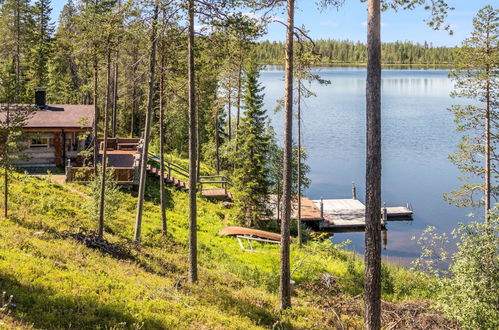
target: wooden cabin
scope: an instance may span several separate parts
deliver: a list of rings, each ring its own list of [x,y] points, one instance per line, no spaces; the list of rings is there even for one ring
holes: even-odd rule
[[[35,106],[37,109],[28,120],[23,130],[30,133],[26,148],[23,153],[27,156],[25,160],[17,160],[16,165],[22,167],[48,167],[53,166],[62,167],[68,164],[68,160],[72,163],[76,164],[81,162],[81,158],[77,155],[90,145],[92,137],[92,128],[95,117],[95,109],[94,105],[80,105],[58,104],[49,105],[45,103],[46,96],[44,90],[37,90],[35,96]]]

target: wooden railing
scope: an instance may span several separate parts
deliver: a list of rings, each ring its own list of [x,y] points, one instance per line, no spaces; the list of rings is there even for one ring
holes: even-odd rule
[[[224,189],[226,195],[227,193],[228,185],[232,185],[232,181],[227,177],[223,175],[212,175],[210,176],[200,176],[198,183],[198,190],[202,191],[204,185],[220,185],[220,188]],[[171,174],[173,172],[182,176],[187,180],[189,177],[189,170],[171,162],[164,160],[164,165],[165,171],[168,171],[169,178]],[[149,162],[156,167],[159,168],[160,162],[160,157],[149,152]]]
[[[227,177],[223,175],[213,175],[211,176],[201,176],[199,177],[198,188],[201,192],[203,189],[203,185],[211,184],[220,185],[220,189],[224,189],[225,195],[227,195],[227,190],[229,185],[233,185],[232,181]]]
[[[87,183],[93,180],[94,172],[94,167],[66,167],[66,181],[71,182],[83,183]],[[120,184],[133,184],[137,183],[136,172],[136,168],[132,167],[112,167],[110,169],[111,175],[110,179]]]
[[[189,172],[188,169],[186,169],[176,164],[170,162],[166,160],[163,161],[165,171],[169,171],[168,172],[169,177],[171,177],[171,173],[174,172],[186,178],[190,177],[189,176]],[[150,163],[152,162],[155,167],[158,168],[160,167],[160,157],[151,153],[149,153],[149,158],[148,158]]]

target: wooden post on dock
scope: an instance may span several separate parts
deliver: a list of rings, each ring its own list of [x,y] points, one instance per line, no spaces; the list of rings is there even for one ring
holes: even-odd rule
[[[352,182],[352,199],[356,200],[357,199],[356,196],[356,189],[355,182]]]
[[[387,212],[386,203],[384,203],[382,211],[382,225],[386,225],[387,219]]]
[[[382,231],[383,247],[385,251],[387,247],[388,236],[387,238],[387,230],[385,229],[386,230],[382,230]]]
[[[323,221],[324,218],[323,210],[324,208],[323,199],[321,196],[320,203],[320,216]]]

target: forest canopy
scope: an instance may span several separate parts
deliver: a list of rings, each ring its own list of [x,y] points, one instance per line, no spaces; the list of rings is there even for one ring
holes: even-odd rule
[[[426,42],[422,44],[408,41],[397,41],[397,42],[382,43],[382,64],[418,64],[435,65],[442,64],[449,65],[453,62],[453,58],[456,51],[457,47],[447,47],[435,46],[431,43]],[[314,41],[316,52],[321,55],[323,64],[363,64],[367,63],[367,45],[363,43],[346,40],[321,40]],[[257,45],[256,50],[257,59],[263,64],[272,64],[283,63],[284,59],[284,45],[282,42],[270,41],[262,41]]]

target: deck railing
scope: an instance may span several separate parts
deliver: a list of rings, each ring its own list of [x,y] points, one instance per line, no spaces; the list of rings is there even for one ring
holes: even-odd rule
[[[211,175],[209,176],[200,176],[198,183],[198,188],[201,192],[203,190],[203,186],[208,185],[218,185],[227,193],[228,186],[233,184],[231,180],[227,177],[223,175]],[[186,180],[189,176],[189,170],[174,163],[164,160],[164,165],[165,171],[169,171],[168,172],[169,177],[171,177],[171,173],[174,172],[186,178]],[[158,169],[160,164],[160,157],[149,152],[149,162],[154,164]]]
[[[75,167],[67,166],[66,169],[66,181],[69,182],[84,183],[88,183],[93,180],[94,172],[94,167]],[[137,172],[135,167],[113,167],[108,169],[110,169],[111,175],[110,179],[114,181],[119,184],[133,184],[137,183]]]

